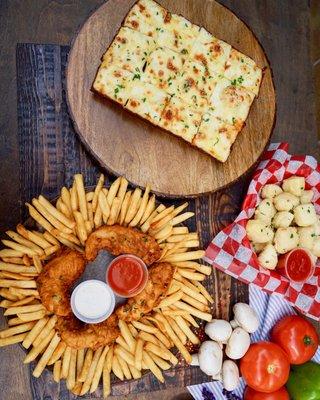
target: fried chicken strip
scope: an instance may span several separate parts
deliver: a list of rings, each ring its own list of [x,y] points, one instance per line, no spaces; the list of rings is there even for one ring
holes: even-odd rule
[[[145,288],[142,292],[128,300],[127,303],[119,307],[116,311],[117,316],[122,320],[129,322],[129,321],[138,320],[144,315],[153,310],[161,301],[165,296],[173,278],[175,267],[168,263],[164,262],[154,264],[149,270],[149,278]]]
[[[37,279],[37,286],[42,303],[48,311],[60,316],[66,316],[71,313],[70,298],[70,288],[77,279],[81,276],[85,269],[86,264],[84,256],[79,251],[68,249],[63,251],[46,264]]]
[[[119,225],[107,226],[106,225],[99,228],[89,235],[85,247],[85,255],[88,261],[94,260],[101,249],[107,250],[109,252],[114,255],[127,254],[132,254],[142,259],[146,265],[150,265],[159,259],[161,254],[161,250],[155,239],[151,236],[129,227],[123,227]]]
[[[118,317],[113,313],[110,317],[101,323],[93,324],[86,324],[79,320],[73,315],[66,317],[59,317],[56,326],[63,341],[69,346],[76,349],[91,348],[94,350],[100,347],[111,343],[119,336],[120,332],[118,325]]]

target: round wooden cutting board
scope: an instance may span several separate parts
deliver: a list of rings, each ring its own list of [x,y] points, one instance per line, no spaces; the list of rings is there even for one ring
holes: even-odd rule
[[[259,96],[253,103],[246,125],[237,138],[227,162],[221,163],[173,135],[158,128],[125,110],[121,106],[92,93],[91,87],[102,56],[116,34],[125,16],[136,0],[109,0],[88,18],[75,39],[69,57],[67,72],[67,96],[70,112],[75,128],[83,142],[92,154],[99,160],[100,164],[116,175],[124,175],[132,184],[145,187],[148,182],[157,194],[173,197],[192,197],[218,190],[236,180],[253,166],[267,145],[273,128],[275,116],[275,95],[271,71],[263,50],[254,35],[247,26],[226,8],[212,0],[159,0],[159,3],[172,12],[180,14],[192,22],[204,27],[215,36],[227,42],[256,61],[260,67],[266,67]]]

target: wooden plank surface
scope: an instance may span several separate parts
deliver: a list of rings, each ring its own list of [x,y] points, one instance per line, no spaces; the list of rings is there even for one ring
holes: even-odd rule
[[[309,8],[307,0],[288,0],[281,2],[274,0],[266,2],[262,0],[241,0],[235,1],[221,1],[238,14],[255,32],[266,50],[274,72],[278,98],[278,116],[274,140],[290,140],[292,151],[317,155],[318,151],[314,120],[312,78],[309,54]],[[14,105],[14,81],[13,55],[14,43],[18,40],[60,42],[67,43],[75,30],[75,21],[81,21],[86,16],[80,12],[92,8],[101,1],[83,1],[80,8],[77,1],[60,2],[43,0],[36,2],[30,0],[23,2],[13,0],[9,2],[3,1],[0,28],[11,50],[6,50],[0,64],[2,70],[7,75],[7,79],[2,81],[1,100],[3,135],[3,154],[1,166],[1,191],[2,199],[0,212],[2,230],[20,219],[21,204],[19,200],[20,193],[24,197],[18,182],[17,142],[15,138],[15,113],[9,109]],[[15,345],[1,350],[0,377],[1,393],[0,397],[7,400],[16,399],[50,399],[55,391],[49,378],[46,385],[32,386],[30,379],[30,370],[22,364],[23,351]],[[209,226],[219,229],[233,218],[235,210],[239,205],[245,187],[240,184],[235,191],[217,194],[215,198],[204,197],[196,201],[196,209],[200,208],[200,212],[207,210],[210,220],[201,220],[202,240],[204,245],[208,243],[213,232],[208,230]],[[181,400],[189,398],[184,388],[172,388],[159,392],[125,396],[131,399],[170,399]],[[24,113],[20,115],[19,123],[28,125],[32,122],[37,129],[36,121],[30,111],[31,103],[37,96],[37,88],[33,88],[34,94],[25,93],[26,105]],[[49,183],[48,170],[31,171],[26,165],[31,178],[38,184],[37,188],[42,188],[41,176]],[[58,170],[62,174],[70,167],[70,163],[59,165]],[[228,291],[232,286],[227,282],[224,292],[224,302],[228,297]],[[45,189],[55,194],[54,183],[51,177],[51,185]],[[62,389],[63,398],[72,398]],[[52,99],[55,94],[51,91],[48,97]],[[219,201],[226,201],[220,209]],[[30,152],[30,159],[36,156]],[[30,196],[33,192],[28,188]],[[223,216],[217,214],[221,210]],[[1,319],[2,327],[5,322]],[[38,178],[33,177],[38,174]]]
[[[159,3],[169,11],[181,14],[191,22],[208,29],[210,33],[226,42],[253,59],[264,72],[258,97],[254,100],[244,127],[237,137],[227,161],[222,163],[176,136],[165,131],[125,109],[120,105],[92,92],[91,88],[103,55],[112,42],[124,19],[136,0],[109,0],[92,15],[80,29],[70,51],[67,73],[67,98],[70,114],[76,130],[86,147],[104,167],[118,175],[126,173],[128,179],[136,185],[144,187],[149,182],[157,193],[170,197],[185,196],[193,197],[217,191],[235,181],[252,167],[265,149],[273,129],[275,116],[275,95],[271,71],[263,50],[251,30],[228,9],[213,0],[159,0]]]

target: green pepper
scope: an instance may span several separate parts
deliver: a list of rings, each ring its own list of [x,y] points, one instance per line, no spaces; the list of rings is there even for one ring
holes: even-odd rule
[[[291,370],[287,384],[286,384],[291,400],[320,400],[320,365],[313,362],[308,362],[301,365],[292,365]]]

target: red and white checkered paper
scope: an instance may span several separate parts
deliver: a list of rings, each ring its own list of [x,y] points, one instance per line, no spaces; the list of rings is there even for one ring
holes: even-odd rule
[[[206,250],[205,259],[211,265],[245,283],[256,285],[268,293],[277,293],[281,295],[300,311],[313,319],[320,320],[320,264],[318,260],[314,276],[302,284],[294,284],[275,270],[267,270],[260,266],[256,255],[246,234],[246,223],[253,215],[256,207],[260,200],[259,191],[266,183],[280,183],[285,179],[293,175],[302,176],[306,178],[306,189],[312,189],[314,193],[313,202],[316,208],[317,214],[320,214],[320,167],[315,158],[308,156],[295,156],[288,154],[288,143],[272,143],[264,154],[250,184],[242,206],[242,210],[234,222],[221,231],[213,240]]]

